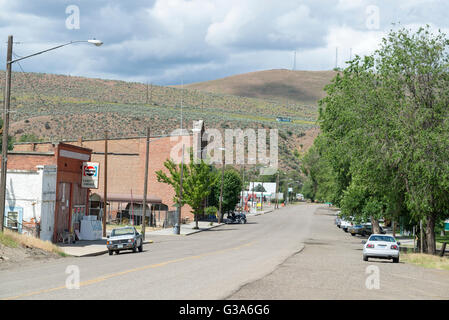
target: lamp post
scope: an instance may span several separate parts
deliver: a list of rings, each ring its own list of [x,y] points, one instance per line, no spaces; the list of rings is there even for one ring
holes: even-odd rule
[[[3,231],[5,210],[6,194],[6,185],[7,163],[9,120],[10,105],[11,85],[12,64],[19,61],[54,50],[72,44],[84,42],[90,43],[96,46],[101,46],[103,42],[95,39],[89,40],[73,41],[54,47],[23,57],[13,60],[12,59],[13,36],[11,34],[8,38],[7,58],[6,65],[6,81],[4,101],[3,119],[2,142],[2,161],[0,183],[0,231]]]
[[[218,223],[221,223],[223,215],[222,210],[223,192],[224,170],[225,172],[225,157],[223,154],[222,161],[222,169],[221,186],[220,191],[219,206],[219,210]],[[223,148],[218,148],[218,150],[224,151],[227,149]]]

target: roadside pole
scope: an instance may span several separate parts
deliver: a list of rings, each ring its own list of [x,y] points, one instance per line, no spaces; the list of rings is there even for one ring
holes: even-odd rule
[[[243,214],[244,195],[245,181],[245,164],[243,164],[243,166],[242,171],[243,169],[242,176],[242,183],[241,200],[241,204],[240,213]]]
[[[423,227],[422,218],[420,221],[420,252],[422,255],[423,251]]]
[[[177,234],[181,234],[181,226],[182,218],[181,220],[182,212],[181,210],[182,206],[183,188],[183,176],[184,158],[184,149],[185,147],[183,143],[182,154],[181,170],[180,185],[180,195],[178,209],[178,225]]]
[[[109,131],[105,130],[105,152],[104,171],[104,193],[103,212],[103,237],[106,237],[106,229],[107,209],[107,168],[108,148],[108,132]]]
[[[221,186],[220,191],[219,212],[218,223],[221,223],[222,221],[223,214],[222,211],[223,191],[223,185],[225,166],[225,159],[223,155],[222,168]]]
[[[279,179],[279,170],[277,171],[276,184],[276,192],[275,190],[276,194],[275,198],[276,200],[275,205],[275,209],[278,209],[279,208],[278,203],[278,199],[279,201],[278,197]]]
[[[150,132],[150,129],[151,128],[147,127],[146,146],[146,150],[145,171],[144,189],[143,196],[143,202],[142,225],[142,229],[141,231],[142,235],[144,241],[145,239],[146,216],[147,195],[148,181],[148,176],[149,156]],[[152,221],[151,213],[150,211],[150,226],[151,224],[151,219]]]
[[[5,91],[4,106],[3,117],[2,140],[2,158],[1,177],[0,181],[1,185],[0,198],[0,231],[3,231],[4,223],[5,208],[6,196],[6,187],[7,165],[8,142],[9,124],[10,98],[11,76],[11,72],[12,64],[11,66],[12,57],[13,37],[11,34],[8,38],[7,60],[6,67],[6,82]]]

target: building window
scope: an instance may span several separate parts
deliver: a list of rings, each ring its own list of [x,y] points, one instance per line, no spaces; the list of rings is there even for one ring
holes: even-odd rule
[[[18,220],[18,212],[16,212],[8,211],[6,216],[7,218],[7,222],[6,223],[7,227],[13,229],[18,230],[19,225]]]
[[[22,230],[23,208],[21,207],[7,207],[6,209],[5,207],[4,222],[4,226],[10,229],[18,231],[21,234]]]

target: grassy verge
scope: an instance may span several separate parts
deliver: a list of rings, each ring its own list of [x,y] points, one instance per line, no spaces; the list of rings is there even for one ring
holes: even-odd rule
[[[449,270],[449,258],[445,257],[441,257],[432,255],[416,253],[409,253],[405,254],[401,254],[401,260],[405,262],[421,266],[427,268],[437,269],[444,270]]]
[[[4,230],[3,234],[0,231],[0,243],[4,245],[12,248],[16,248],[20,246],[40,249],[44,251],[53,253],[57,254],[61,256],[66,256],[66,254],[57,246],[49,241],[44,241],[29,235],[21,234],[8,230]]]

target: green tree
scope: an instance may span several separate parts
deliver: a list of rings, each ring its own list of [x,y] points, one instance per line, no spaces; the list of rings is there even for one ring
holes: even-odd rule
[[[314,179],[309,171],[309,186],[313,186],[315,194],[327,181],[319,181],[318,177],[329,175],[335,182],[334,195],[344,211],[375,218],[381,216],[396,219],[403,217],[417,221],[424,219],[426,231],[426,252],[435,253],[435,223],[441,219],[449,209],[449,110],[449,40],[441,31],[433,35],[428,25],[415,33],[405,29],[391,32],[382,42],[380,48],[372,55],[364,58],[356,57],[345,70],[339,73],[326,89],[327,95],[320,103],[320,123],[322,134],[315,144],[319,151],[318,161],[329,164],[331,172],[319,168]],[[326,148],[321,147],[324,141]]]
[[[233,168],[227,168],[224,173],[223,180],[223,190],[222,213],[228,213],[235,209],[240,200],[240,196],[243,184],[241,177],[238,171]],[[220,192],[221,184],[221,174],[217,174],[217,178],[216,182],[212,188],[210,197],[209,198],[209,205],[212,206],[219,207]]]
[[[19,139],[16,141],[21,142],[39,142],[44,140],[38,137],[34,134],[30,133],[32,134],[25,134],[21,135]]]
[[[187,164],[182,165],[182,164],[177,165],[171,158],[164,163],[165,168],[168,170],[168,174],[161,170],[157,171],[156,173],[158,181],[171,185],[174,189],[175,193],[173,201],[181,205],[188,204],[192,209],[195,219],[195,228],[198,229],[198,219],[200,215],[204,213],[204,201],[211,192],[211,188],[216,182],[218,177],[211,170],[209,165],[203,160],[196,162],[193,158],[193,153],[190,149],[190,162]],[[182,202],[180,204],[180,195],[181,168],[183,168]]]
[[[266,192],[266,189],[261,185],[263,184],[258,184],[254,189],[253,187],[253,191],[258,192]]]
[[[0,119],[0,150],[2,150],[2,144],[3,126],[3,119]],[[13,148],[14,142],[14,138],[10,136],[8,136],[8,150],[12,150]]]

